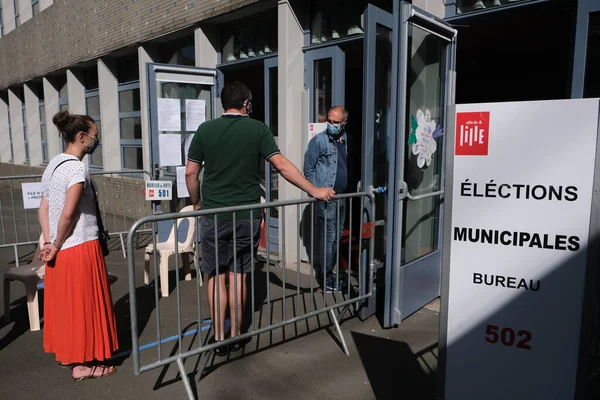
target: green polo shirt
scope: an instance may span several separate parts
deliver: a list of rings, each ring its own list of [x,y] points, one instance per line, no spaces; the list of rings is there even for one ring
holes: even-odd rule
[[[244,116],[228,114],[214,120],[208,121],[200,125],[193,139],[189,149],[188,160],[199,163],[204,163],[204,175],[202,185],[202,208],[207,209],[260,203],[261,190],[260,185],[260,170],[261,156],[268,160],[272,156],[281,153],[268,126],[261,122]],[[235,219],[250,218],[250,212],[238,212]],[[233,215],[221,215],[221,219],[231,219]],[[256,210],[252,216],[259,217],[260,213]]]

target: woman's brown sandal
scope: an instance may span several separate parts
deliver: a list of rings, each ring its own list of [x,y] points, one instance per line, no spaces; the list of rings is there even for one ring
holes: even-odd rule
[[[89,374],[76,378],[72,379],[77,382],[89,379],[104,378],[114,374],[116,372],[117,368],[113,366],[93,365],[95,366],[89,366]],[[98,368],[102,368],[102,373],[99,375],[94,375]]]

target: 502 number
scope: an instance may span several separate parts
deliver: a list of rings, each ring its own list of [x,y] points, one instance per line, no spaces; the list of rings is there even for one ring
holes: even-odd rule
[[[520,330],[517,332],[510,328],[503,328],[493,325],[487,325],[485,339],[488,343],[495,344],[499,342],[508,347],[514,346],[521,349],[530,350],[532,348],[530,343],[532,339],[532,334],[526,330]]]

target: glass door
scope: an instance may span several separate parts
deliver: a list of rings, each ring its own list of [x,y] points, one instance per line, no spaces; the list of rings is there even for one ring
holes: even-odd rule
[[[359,312],[360,318],[366,318],[374,313],[385,292],[384,288],[386,267],[392,263],[392,253],[387,248],[391,246],[393,230],[390,216],[393,212],[393,205],[387,193],[394,191],[394,183],[396,148],[395,140],[396,106],[397,68],[397,51],[394,32],[394,16],[372,5],[368,5],[365,14],[364,64],[363,91],[363,140],[361,190],[366,191],[372,188],[377,188],[375,196],[376,216],[368,215],[369,205],[363,207],[363,222],[375,221],[375,234],[376,240],[375,249],[374,294]],[[362,254],[362,265],[366,265],[366,254]],[[366,293],[367,288],[363,285],[361,296]],[[367,270],[361,272],[367,275]]]
[[[363,222],[374,221],[376,236],[373,297],[360,310],[361,319],[370,316],[379,308],[383,309],[385,327],[394,326],[439,295],[441,267],[440,249],[443,191],[444,133],[446,106],[454,101],[451,89],[454,55],[455,31],[444,23],[404,1],[395,1],[393,15],[370,4],[365,11],[363,129],[362,190],[374,190],[377,215],[369,217],[367,206],[363,212]]]
[[[264,93],[265,124],[269,126],[275,137],[276,142],[278,142],[278,76],[277,57],[264,60]],[[278,201],[279,177],[279,173],[269,162],[265,161],[265,166],[264,189],[266,202],[273,202]],[[269,209],[269,238],[267,238],[269,246],[268,252],[278,253],[279,243],[279,230],[278,232],[279,221],[278,208]]]
[[[397,189],[390,194],[393,201],[394,238],[387,246],[392,254],[392,262],[388,274],[384,321],[386,326],[394,326],[440,295],[441,264],[442,206],[443,199],[446,114],[447,106],[454,103],[453,89],[456,31],[445,23],[403,1],[399,6],[399,52],[399,71],[397,117],[397,142],[396,173]]]

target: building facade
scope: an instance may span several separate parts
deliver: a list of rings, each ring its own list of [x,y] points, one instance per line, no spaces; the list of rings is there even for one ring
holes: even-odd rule
[[[443,132],[446,105],[453,103],[588,97],[600,96],[600,0],[415,0],[411,3],[394,0],[104,0],[0,0],[0,162],[4,171],[38,173],[64,146],[51,119],[59,110],[91,115],[98,123],[103,145],[86,161],[93,171],[145,170],[164,179],[175,179],[175,163],[162,165],[160,150],[175,133],[181,145],[180,164],[184,164],[186,138],[194,131],[186,126],[188,100],[203,100],[202,118],[215,118],[222,112],[218,96],[223,86],[232,81],[243,81],[253,89],[253,117],[269,124],[283,153],[299,167],[310,136],[309,123],[316,123],[332,105],[343,104],[349,110],[350,162],[349,178],[352,190],[381,187],[393,194],[409,191],[416,200],[383,196],[377,198],[376,232],[379,266],[375,277],[385,283],[385,293],[374,296],[375,301],[385,303],[387,326],[396,324],[439,294],[443,172]],[[271,251],[281,250],[281,240],[286,240],[286,260],[307,259],[306,249],[296,245],[301,227],[294,208],[286,211],[285,232],[276,209],[269,215]],[[280,180],[265,164],[265,197],[270,201],[302,198],[300,190]],[[436,134],[437,147],[413,153],[412,120],[418,127],[422,122]],[[160,107],[177,98],[182,115],[177,128],[161,126]],[[362,218],[359,207],[355,207],[354,225]]]

